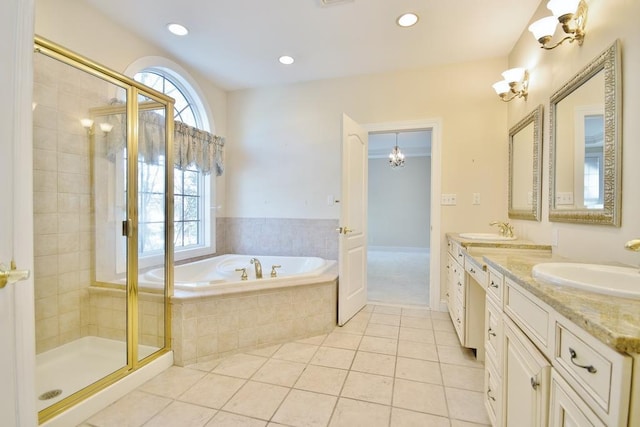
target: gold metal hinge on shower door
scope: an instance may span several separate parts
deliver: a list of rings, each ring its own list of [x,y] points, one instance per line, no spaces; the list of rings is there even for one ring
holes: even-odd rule
[[[129,237],[130,233],[131,225],[131,221],[132,220],[128,219],[124,221],[122,221],[122,236],[127,237]]]

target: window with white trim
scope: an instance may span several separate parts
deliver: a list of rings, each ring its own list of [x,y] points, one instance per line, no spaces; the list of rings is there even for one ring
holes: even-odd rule
[[[184,170],[174,168],[174,243],[176,260],[215,251],[214,218],[210,208],[212,199],[212,176],[203,174],[194,167],[189,167]],[[205,113],[198,110],[197,105],[202,105],[193,90],[174,76],[174,72],[168,72],[162,68],[147,68],[135,74],[134,80],[174,98],[174,119],[203,130],[208,127],[202,118]],[[154,256],[158,251],[154,244],[154,215],[139,216],[139,257]],[[154,173],[155,168],[163,169],[163,158],[160,165],[150,165],[140,161],[139,199],[141,203],[145,200],[152,200],[156,192],[153,177],[164,175]]]

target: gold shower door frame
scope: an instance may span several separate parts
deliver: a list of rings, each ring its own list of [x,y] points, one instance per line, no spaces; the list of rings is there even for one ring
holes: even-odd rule
[[[127,177],[127,219],[127,310],[127,365],[60,401],[40,411],[38,415],[39,423],[43,423],[156,359],[171,350],[171,314],[169,299],[173,292],[173,236],[174,232],[173,161],[173,145],[174,123],[173,117],[174,99],[147,87],[136,81],[60,46],[39,36],[34,37],[34,51],[40,53],[125,89],[127,93],[126,115],[127,131]],[[138,360],[139,328],[138,283],[138,149],[139,112],[146,110],[156,110],[164,107],[165,127],[165,227],[164,268],[165,272],[164,303],[164,346],[160,349],[142,360]],[[140,103],[139,96],[143,96],[153,101]],[[119,112],[124,112],[122,106]]]

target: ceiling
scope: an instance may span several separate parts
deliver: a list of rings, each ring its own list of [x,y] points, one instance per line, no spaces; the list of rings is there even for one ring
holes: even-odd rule
[[[364,74],[423,68],[436,65],[502,57],[506,57],[528,24],[541,0],[352,0],[325,7],[320,0],[84,0],[118,23],[169,52],[182,63],[189,65],[226,90],[234,90]],[[419,22],[411,28],[401,28],[395,22],[397,17],[408,10],[419,14]],[[191,30],[187,36],[179,37],[168,33],[166,25],[172,22],[181,23]],[[276,61],[280,55],[291,55],[296,59],[293,65],[285,66]]]
[[[398,131],[398,146],[407,158],[417,156],[431,156],[431,130],[417,130],[415,131]],[[389,154],[396,143],[396,132],[386,132],[384,133],[369,133],[368,138],[368,158],[388,158]]]

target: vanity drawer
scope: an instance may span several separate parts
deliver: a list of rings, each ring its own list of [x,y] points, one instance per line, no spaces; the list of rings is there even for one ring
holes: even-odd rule
[[[552,359],[552,353],[551,345],[553,344],[554,324],[550,313],[552,309],[522,289],[510,279],[506,277],[505,281],[504,300],[504,311],[525,333],[547,358]]]
[[[492,363],[487,361],[484,372],[485,378],[484,377],[485,391],[485,404],[492,426],[497,427],[502,425],[502,410],[501,406],[502,400],[502,388],[501,377],[496,372]]]
[[[577,393],[587,402],[592,402],[591,406],[609,425],[626,425],[629,403],[631,368],[631,358],[615,351],[584,332],[568,321],[558,320],[556,324],[556,347],[554,353],[554,363],[569,383],[573,385]]]
[[[487,274],[482,264],[477,261],[471,256],[467,255],[465,258],[465,271],[485,290],[487,286]]]
[[[455,241],[449,239],[448,244],[448,250],[451,255],[456,261],[462,265],[464,262],[464,255],[463,250],[460,244]]]
[[[502,366],[502,343],[503,339],[502,320],[502,310],[497,307],[491,298],[486,298],[485,327],[485,342],[486,360],[490,360],[497,366]]]
[[[454,308],[452,315],[452,321],[460,342],[464,345],[465,341],[465,310],[464,306],[459,302]]]
[[[496,270],[489,266],[487,273],[487,295],[492,297],[498,304],[499,308],[502,308],[503,295],[504,281],[504,275]]]

